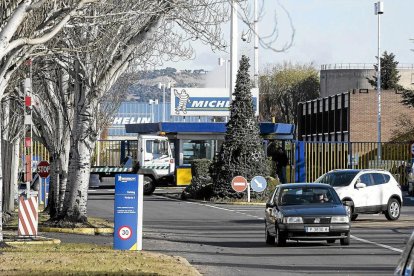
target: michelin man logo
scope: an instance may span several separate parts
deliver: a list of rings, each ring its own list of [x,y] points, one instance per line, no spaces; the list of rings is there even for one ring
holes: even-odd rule
[[[189,94],[187,93],[185,89],[182,89],[180,93],[177,89],[174,89],[174,93],[175,95],[179,100],[178,106],[175,108],[175,112],[177,115],[181,113],[180,112],[181,110],[183,114],[185,114],[187,113],[186,108],[186,104],[191,102]]]

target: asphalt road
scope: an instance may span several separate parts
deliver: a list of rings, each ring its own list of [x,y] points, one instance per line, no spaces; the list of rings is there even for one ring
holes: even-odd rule
[[[202,273],[206,275],[301,275],[305,274],[322,275],[392,275],[406,241],[414,228],[414,206],[404,206],[400,220],[393,222],[387,221],[383,215],[362,215],[352,225],[352,237],[350,246],[340,246],[339,242],[329,245],[324,242],[288,242],[287,247],[279,248],[266,245],[264,241],[264,206],[254,206],[211,204],[175,200],[161,195],[162,191],[158,191],[158,195],[144,197],[143,249],[171,255],[179,255],[184,257]],[[88,207],[89,215],[113,220],[113,194],[111,190],[90,192]],[[112,244],[112,238],[99,236],[93,237],[57,234],[62,241],[81,242],[89,242],[101,244]],[[407,198],[406,203],[414,203],[414,200]]]

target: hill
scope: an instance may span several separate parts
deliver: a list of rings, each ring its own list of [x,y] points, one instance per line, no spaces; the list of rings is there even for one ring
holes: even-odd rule
[[[116,89],[126,90],[126,93],[124,97],[126,101],[138,101],[146,102],[152,99],[162,99],[163,95],[163,89],[157,88],[159,83],[167,84],[169,81],[173,87],[204,87],[207,72],[203,69],[197,70],[185,70],[179,71],[174,68],[168,67],[164,69],[148,71],[128,72],[122,75],[114,87]],[[170,99],[169,90],[166,94],[167,103]]]

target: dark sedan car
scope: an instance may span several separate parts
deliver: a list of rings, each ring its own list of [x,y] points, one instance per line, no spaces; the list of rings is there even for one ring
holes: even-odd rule
[[[266,243],[281,246],[285,245],[287,239],[298,240],[325,240],[329,243],[333,243],[339,238],[341,245],[350,245],[350,222],[345,207],[332,187],[328,184],[306,183],[295,183],[278,185],[270,199],[266,204],[265,217],[265,225]]]

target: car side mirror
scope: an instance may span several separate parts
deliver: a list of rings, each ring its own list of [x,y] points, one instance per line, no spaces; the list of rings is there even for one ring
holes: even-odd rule
[[[367,185],[364,183],[356,183],[355,187],[358,189],[363,188],[365,188]]]

